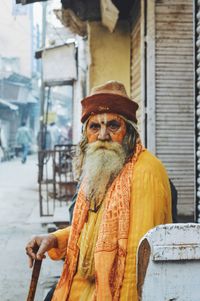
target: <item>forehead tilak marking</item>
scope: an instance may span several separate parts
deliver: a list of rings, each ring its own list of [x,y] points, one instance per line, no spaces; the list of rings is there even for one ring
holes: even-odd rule
[[[107,114],[102,114],[98,115],[98,121],[101,125],[102,124],[106,125],[107,123]],[[103,136],[105,132],[106,128],[107,127],[101,126],[100,131],[101,136]]]
[[[100,123],[107,124],[107,114],[103,113],[105,114],[99,114],[98,117],[98,122]]]

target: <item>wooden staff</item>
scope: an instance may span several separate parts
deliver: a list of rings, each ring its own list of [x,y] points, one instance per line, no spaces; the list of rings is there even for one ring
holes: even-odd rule
[[[27,301],[34,301],[35,294],[37,285],[40,272],[42,261],[43,260],[36,260],[34,261],[34,265],[33,267],[31,281],[29,289],[28,298],[27,296]]]

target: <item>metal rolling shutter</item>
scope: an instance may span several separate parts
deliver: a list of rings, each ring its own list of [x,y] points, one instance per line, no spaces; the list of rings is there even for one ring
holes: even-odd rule
[[[178,191],[178,211],[180,215],[194,215],[195,173],[195,152],[194,137],[195,133],[194,110],[195,106],[194,91],[195,82],[194,84],[193,41],[193,5],[191,0],[156,0],[155,14],[156,32],[156,57],[155,61],[156,85],[156,154],[164,163],[168,171],[170,177],[174,183]]]

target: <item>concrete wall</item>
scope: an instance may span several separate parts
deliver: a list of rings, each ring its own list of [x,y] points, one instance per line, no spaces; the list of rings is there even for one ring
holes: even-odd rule
[[[108,29],[99,22],[89,22],[88,27],[88,35],[89,57],[89,63],[88,86],[89,91],[93,86],[101,84],[109,80],[118,80],[124,83],[129,95],[130,89],[130,31],[128,22],[124,21],[123,22],[119,22],[114,32],[110,33]]]
[[[5,57],[15,57],[20,59],[20,68],[19,73],[20,73],[26,76],[31,76],[31,21],[29,11],[30,7],[26,5],[27,9],[27,15],[22,15],[12,16],[12,8],[13,10],[12,3],[14,1],[4,1],[0,0],[0,18],[1,22],[0,35],[0,56]]]

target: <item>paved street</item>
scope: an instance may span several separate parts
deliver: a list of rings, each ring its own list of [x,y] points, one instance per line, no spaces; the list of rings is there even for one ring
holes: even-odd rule
[[[28,266],[28,261],[24,250],[26,243],[33,234],[42,233],[47,233],[46,227],[42,225],[39,215],[37,177],[37,156],[29,156],[26,164],[21,164],[19,157],[11,161],[0,163],[0,264],[1,268],[0,277],[0,301],[22,301],[26,300],[31,276],[31,270]],[[35,301],[42,301],[48,285],[50,285],[60,273],[62,262],[52,262],[49,258],[43,262],[36,294]]]

